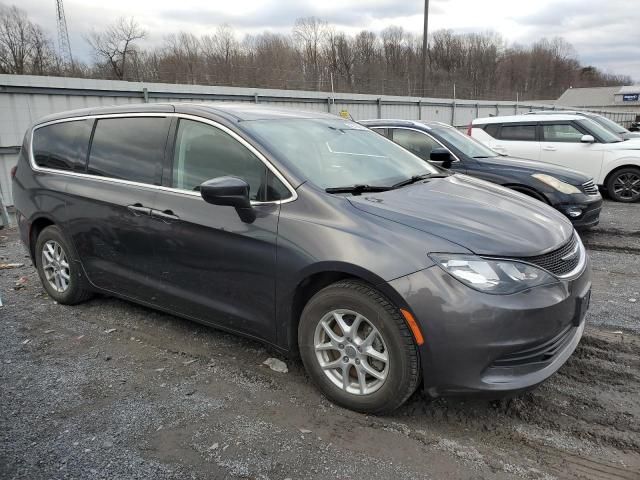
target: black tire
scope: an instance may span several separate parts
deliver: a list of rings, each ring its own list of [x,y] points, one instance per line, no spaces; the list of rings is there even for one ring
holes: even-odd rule
[[[640,184],[635,184],[635,192],[627,190],[616,192],[616,184],[619,180],[624,184],[626,179],[631,179],[627,181],[640,181],[640,169],[633,167],[628,167],[618,170],[608,177],[606,184],[607,193],[612,200],[625,203],[632,203],[640,200]]]
[[[70,247],[60,228],[54,225],[43,228],[36,241],[34,254],[37,270],[43,286],[51,298],[61,304],[72,305],[88,300],[93,294],[81,268],[79,261],[73,257],[73,252]],[[67,288],[62,292],[56,290],[46,277],[43,265],[43,247],[50,241],[54,241],[61,247],[68,260],[69,269],[68,267],[69,278]]]
[[[403,404],[417,388],[420,378],[420,367],[418,351],[412,335],[398,308],[389,301],[381,292],[362,282],[356,281],[340,281],[329,286],[316,293],[307,304],[302,313],[298,333],[298,340],[301,357],[307,372],[318,387],[331,401],[346,408],[364,413],[381,414],[391,412]],[[371,393],[365,394],[351,393],[334,384],[322,368],[315,352],[314,339],[316,328],[324,316],[337,309],[352,310],[364,316],[369,323],[377,329],[384,343],[388,357],[388,364],[386,378],[380,387]],[[337,352],[339,358],[343,354],[347,358],[345,353]]]

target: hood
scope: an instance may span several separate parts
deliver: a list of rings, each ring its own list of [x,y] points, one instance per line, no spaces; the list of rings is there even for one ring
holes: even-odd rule
[[[360,210],[443,238],[460,245],[479,255],[524,257],[537,255],[558,248],[568,241],[574,231],[571,223],[561,214],[549,206],[518,193],[484,181],[463,175],[456,174],[445,178],[434,179],[386,192],[349,197],[349,201]]]
[[[607,150],[613,151],[628,150],[635,151],[636,155],[638,150],[640,150],[640,138],[630,138],[630,139],[618,142],[612,143],[603,144],[603,147]]]
[[[629,131],[619,134],[625,139],[635,139],[640,138],[640,132],[634,132]]]
[[[473,159],[483,165],[489,166],[501,172],[511,171],[519,173],[530,173],[528,174],[541,173],[551,175],[565,182],[575,186],[580,186],[592,178],[580,172],[561,166],[535,161],[506,156],[498,156],[496,157]]]

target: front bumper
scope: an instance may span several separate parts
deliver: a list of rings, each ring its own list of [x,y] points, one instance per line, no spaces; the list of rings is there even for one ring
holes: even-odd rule
[[[529,389],[543,381],[560,368],[574,351],[584,331],[584,298],[588,296],[591,287],[589,259],[584,270],[577,278],[509,295],[489,295],[469,288],[438,267],[431,267],[392,281],[390,285],[405,299],[421,327],[425,342],[420,348],[420,352],[425,390],[432,396],[477,392],[502,393]]]
[[[560,203],[555,203],[553,206],[569,218],[575,228],[587,228],[596,226],[599,222],[600,213],[603,205],[603,200],[600,194],[596,195],[575,194],[577,195],[565,196]],[[569,215],[569,209],[579,209],[582,213],[576,217]]]

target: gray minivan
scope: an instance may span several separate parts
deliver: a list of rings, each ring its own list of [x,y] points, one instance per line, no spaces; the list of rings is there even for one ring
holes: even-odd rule
[[[477,179],[436,169],[396,144],[358,124],[326,114],[244,105],[204,105],[175,103],[89,109],[58,114],[38,121],[26,134],[12,182],[19,230],[49,295],[61,304],[75,304],[100,291],[265,342],[286,354],[299,353],[310,377],[328,398],[345,407],[369,413],[389,412],[403,403],[420,384],[432,396],[470,392],[512,392],[533,387],[554,373],[570,356],[581,338],[591,287],[589,260],[579,237],[568,220],[553,208],[519,193]]]

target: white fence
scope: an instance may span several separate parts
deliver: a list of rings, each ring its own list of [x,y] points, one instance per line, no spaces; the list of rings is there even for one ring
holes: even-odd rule
[[[12,205],[10,169],[15,164],[24,133],[38,118],[54,113],[79,108],[147,102],[249,102],[301,109],[330,112],[336,114],[345,109],[356,120],[371,118],[387,118],[440,121],[457,126],[468,125],[474,118],[492,115],[511,115],[528,111],[560,108],[553,105],[504,101],[484,101],[350,94],[286,90],[258,89],[231,87],[145,83],[73,78],[12,75],[0,75],[0,190],[7,204]],[[601,112],[618,123],[627,123],[634,119],[635,113],[619,112]]]

